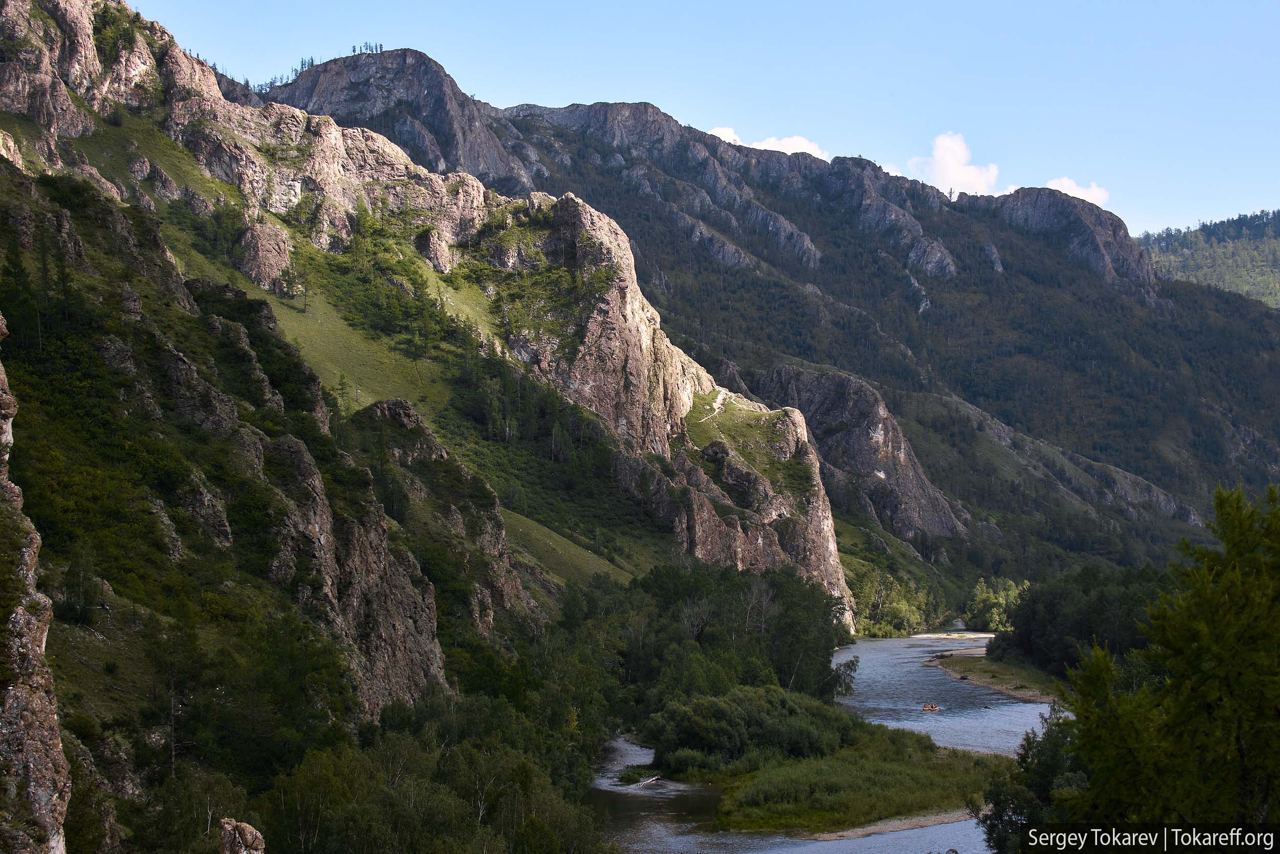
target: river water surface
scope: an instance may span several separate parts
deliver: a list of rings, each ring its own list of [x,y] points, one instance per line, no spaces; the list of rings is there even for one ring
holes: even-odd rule
[[[939,635],[864,641],[837,651],[832,660],[835,665],[855,656],[859,659],[853,694],[840,700],[870,721],[929,734],[938,745],[990,753],[1014,754],[1025,732],[1038,727],[1040,716],[1048,711],[1048,705],[1017,700],[990,689],[951,677],[939,667],[923,666],[929,658],[941,652],[984,645],[991,635],[958,632]],[[928,702],[940,706],[939,712],[924,712],[921,707]]]
[[[954,850],[963,854],[988,852],[976,822],[967,820],[908,830],[893,831],[855,839],[817,840],[776,835],[716,832],[706,829],[714,816],[719,794],[714,788],[660,780],[644,787],[618,784],[617,775],[628,766],[651,762],[652,751],[619,738],[613,742],[592,794],[592,802],[604,818],[609,837],[627,852],[767,852],[771,854],[904,854]],[[958,680],[924,662],[937,653],[984,644],[989,636],[969,632],[893,639],[869,639],[836,651],[834,664],[855,656],[860,659],[852,695],[839,700],[868,720],[929,734],[941,746],[1013,755],[1025,731],[1036,727],[1047,705],[1022,702],[967,681]],[[939,712],[926,713],[920,708],[928,702],[940,706]]]

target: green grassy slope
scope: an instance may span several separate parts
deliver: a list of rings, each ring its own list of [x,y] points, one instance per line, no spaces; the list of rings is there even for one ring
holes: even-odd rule
[[[503,508],[502,513],[509,540],[521,555],[532,560],[561,582],[572,581],[583,581],[593,575],[600,574],[622,582],[629,580],[632,575],[606,560],[534,521],[513,511]]]

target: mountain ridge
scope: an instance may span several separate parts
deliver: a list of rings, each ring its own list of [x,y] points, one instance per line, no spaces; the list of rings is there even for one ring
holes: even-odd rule
[[[992,380],[942,367],[936,357],[918,357],[936,316],[954,324],[970,290],[1007,291],[1015,280],[1039,277],[1009,244],[1013,236],[1028,248],[1044,246],[1065,264],[1061,276],[1077,280],[1071,301],[1116,301],[1126,313],[1168,314],[1173,306],[1157,281],[1147,252],[1132,239],[1120,218],[1094,205],[1048,188],[1025,188],[1001,197],[961,195],[954,199],[923,183],[890,175],[867,159],[835,157],[829,163],[810,156],[748,149],[683,125],[650,103],[496,107],[469,100],[443,68],[416,51],[399,50],[344,58],[306,68],[295,81],[274,87],[262,97],[302,102],[347,124],[374,123],[394,136],[399,117],[412,118],[452,138],[473,134],[492,155],[501,144],[507,165],[490,180],[558,192],[571,191],[618,218],[631,236],[641,286],[677,332],[753,368],[751,376],[765,376],[777,355],[831,366],[876,384],[939,392],[975,403],[973,384]],[[1048,435],[1063,451],[1128,472],[1177,497],[1147,507],[1190,503],[1204,511],[1208,489],[1173,483],[1158,473],[1166,465],[1133,467],[1138,448],[1118,456]],[[766,344],[728,331],[743,324],[720,305],[746,295],[756,303],[738,303],[739,312],[764,327],[770,307],[785,306],[785,323],[811,326],[815,335],[807,342],[801,333]],[[432,76],[424,82],[377,72],[382,65],[401,68],[409,61],[431,62]],[[458,106],[451,115],[421,112],[417,99],[440,97]],[[992,416],[1034,434],[1029,423],[1018,424],[1017,408],[1029,405],[1015,399]],[[1068,374],[1079,370],[1054,353],[1051,370]],[[471,125],[446,124],[470,105]],[[1228,442],[1250,444],[1224,423]],[[830,340],[826,353],[814,353],[814,341]],[[976,339],[964,359],[979,359]],[[1087,294],[1094,286],[1108,289],[1095,298]],[[924,481],[932,460],[921,458]],[[1045,324],[1047,312],[1025,322]],[[324,92],[342,94],[326,104]]]
[[[911,215],[912,204],[935,207],[951,203],[941,191],[914,180],[891,175],[864,158],[836,156],[828,163],[805,153],[788,154],[741,146],[680,123],[650,102],[573,104],[561,108],[527,104],[498,108],[466,96],[444,68],[421,51],[406,48],[334,59],[303,70],[294,81],[267,89],[263,97],[305,107],[310,112],[332,115],[344,124],[371,122],[388,126],[392,139],[410,141],[405,150],[417,152],[406,129],[430,132],[407,111],[417,111],[429,126],[442,130],[453,145],[434,147],[439,157],[435,169],[460,168],[499,186],[506,180],[524,192],[540,188],[534,179],[548,176],[539,153],[526,144],[516,122],[534,120],[600,138],[616,149],[643,148],[672,156],[681,145],[691,145],[690,165],[704,164],[718,180],[725,178],[720,163],[782,185],[804,180],[856,198],[860,191],[872,198],[860,204],[859,219],[866,230],[887,232],[906,249],[908,265],[931,276],[954,276],[954,262],[944,247],[921,233]],[[1047,188],[1029,188],[1035,191],[998,206],[983,200],[997,197],[961,196],[960,206],[995,207],[1006,217],[1031,231],[1070,227],[1096,235],[1107,232],[1106,239],[1082,240],[1072,251],[1109,277],[1131,278],[1148,284],[1153,277],[1149,262],[1117,217],[1090,203]],[[814,267],[821,256],[807,236],[784,218],[750,207],[750,198],[742,199],[722,180],[704,188],[723,209],[746,203],[746,221],[756,218],[783,232],[781,240],[797,244],[788,250],[801,265]],[[402,126],[386,123],[393,114],[415,124]],[[430,69],[425,78],[411,76],[420,68]],[[459,146],[462,139],[474,139],[475,147]],[[417,99],[411,95],[425,81]]]

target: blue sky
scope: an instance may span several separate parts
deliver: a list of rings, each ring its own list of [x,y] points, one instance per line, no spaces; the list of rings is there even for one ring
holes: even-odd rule
[[[686,124],[754,143],[865,157],[947,189],[1001,192],[1012,186],[1050,184],[1104,203],[1137,232],[1280,206],[1280,89],[1280,3],[1267,0],[1224,2],[913,2],[677,2],[613,3],[405,2],[401,0],[289,3],[272,0],[135,0],[136,9],[166,25],[184,45],[236,75],[257,81],[287,72],[302,56],[328,59],[363,41],[420,49],[442,63],[465,91],[500,107],[527,102],[549,105],[599,101],[651,101]]]

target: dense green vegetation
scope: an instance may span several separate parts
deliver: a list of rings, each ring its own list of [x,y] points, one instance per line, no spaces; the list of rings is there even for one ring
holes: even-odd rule
[[[1028,582],[1018,583],[1006,578],[993,578],[989,585],[985,578],[980,578],[974,588],[963,613],[963,617],[967,628],[972,630],[997,632],[1008,631],[1011,627],[1011,613],[1028,587]]]
[[[851,521],[848,517],[837,515],[835,521],[838,551],[849,587],[854,599],[858,634],[870,637],[885,637],[910,635],[939,624],[961,604],[961,594],[953,577],[925,561],[909,546],[897,540],[868,520]]]
[[[142,30],[144,22],[140,14],[130,11],[128,7],[122,4],[107,3],[100,6],[95,10],[93,22],[93,33],[95,47],[100,58],[105,64],[113,61],[125,50],[131,47]]]
[[[1146,674],[1140,679],[1125,674],[1112,654],[1096,646],[1071,674],[1071,688],[1064,705],[1072,716],[1051,716],[1042,735],[1028,734],[1020,751],[1016,770],[987,789],[993,811],[980,818],[990,844],[1000,852],[1021,850],[1025,829],[1054,822],[1165,823],[1194,817],[1197,822],[1242,825],[1267,822],[1280,807],[1280,689],[1275,651],[1280,641],[1280,490],[1273,488],[1255,505],[1241,491],[1218,492],[1213,530],[1222,545],[1188,549],[1186,562],[1173,567],[1171,587],[1153,603],[1139,626],[1147,647],[1130,655]]]
[[[1155,233],[1145,233],[1139,240],[1149,251],[1158,270],[1168,277],[1187,280],[1243,294],[1280,308],[1280,211],[1260,211],[1217,222],[1203,223],[1194,228],[1177,229],[1171,228]]]
[[[1148,567],[1144,569],[1115,571],[1086,568],[1031,585],[1008,615],[1008,624],[992,642],[989,653],[994,658],[1024,658],[1058,676],[1063,676],[1096,646],[1120,657],[1145,646],[1146,641],[1139,627],[1145,611],[1168,584],[1167,572]]]
[[[285,340],[235,269],[247,208],[235,190],[210,177],[149,118],[119,108],[63,152],[121,183],[142,155],[200,198],[119,205],[72,176],[29,178],[0,163],[0,304],[14,330],[3,357],[23,409],[13,477],[28,488],[26,510],[45,536],[40,585],[56,602],[49,648],[77,787],[66,827],[69,850],[99,850],[117,828],[134,850],[211,851],[213,817],[234,814],[264,828],[274,852],[584,851],[602,843],[581,800],[603,741],[622,730],[653,743],[663,773],[723,781],[729,827],[832,827],[957,804],[1000,768],[1000,761],[937,749],[928,739],[864,724],[829,703],[855,674],[831,667],[839,603],[787,571],[753,575],[671,559],[668,532],[614,484],[617,444],[596,418],[522,372],[484,334],[553,337],[565,355],[580,347],[584,320],[618,271],[581,272],[575,258],[542,256],[547,209],[519,203],[495,211],[452,274],[438,277],[417,251],[432,229],[427,220],[359,207],[343,252],[312,248],[318,199],[306,193],[280,221],[301,239],[281,307],[294,331],[316,321],[301,352]],[[605,195],[652,255],[646,269],[673,271],[660,301],[680,326],[748,365],[788,355],[857,370],[880,381],[949,485],[996,534],[969,544],[882,539],[869,519],[840,519],[840,552],[870,633],[910,633],[940,619],[979,576],[967,616],[1046,666],[1071,666],[1089,642],[1129,655],[1122,665],[1095,651],[1074,677],[1073,720],[1028,741],[1020,767],[992,788],[994,834],[1016,814],[1178,816],[1213,782],[1213,817],[1266,818],[1275,800],[1276,503],[1255,512],[1238,498],[1219,501],[1223,554],[1200,549],[1138,637],[1131,614],[1151,598],[1143,578],[1078,575],[1026,592],[1008,578],[1052,573],[1087,556],[1091,567],[1135,566],[1167,546],[1173,526],[1137,533],[1120,511],[1067,510],[1048,481],[1071,476],[1069,454],[1040,458],[1049,476],[1030,482],[936,394],[953,388],[1019,428],[1081,453],[1116,462],[1193,497],[1208,481],[1262,478],[1239,464],[1231,418],[1268,437],[1276,431],[1275,325],[1232,298],[1170,284],[1157,299],[1113,300],[1052,245],[943,210],[922,216],[954,248],[962,271],[923,315],[898,266],[874,241],[850,239],[845,223],[766,198],[824,244],[821,267],[802,271],[780,254],[755,273],[729,272],[664,239],[661,211],[614,185]],[[365,718],[353,682],[351,640],[329,632],[311,554],[280,571],[289,505],[301,491],[322,492],[340,530],[371,523],[406,560],[411,586],[434,604],[447,682]],[[542,615],[498,613],[487,627],[475,606],[489,556],[460,508],[498,510],[498,495]],[[778,463],[764,448],[782,426],[773,416],[700,398],[687,426],[699,448],[722,437],[777,484],[802,495],[813,487],[807,466]],[[418,405],[449,451],[404,463],[396,430],[359,409],[389,387]],[[109,3],[94,15],[95,49],[108,60],[148,35],[138,16]],[[1184,740],[1221,766],[1214,781],[1194,779],[1192,759],[1167,755]],[[298,447],[317,474],[303,485],[271,444]],[[1009,275],[994,280],[976,247],[998,236]],[[12,555],[23,532],[11,512],[0,517],[0,552]],[[260,145],[264,158],[297,164],[305,147]],[[305,361],[318,356],[329,388],[320,394]],[[798,298],[800,281],[817,284],[831,300]],[[13,604],[13,578],[0,577],[0,605]],[[170,250],[191,282],[175,278]]]
[[[733,830],[795,830],[818,831],[853,827],[891,817],[964,806],[1004,764],[1006,760],[937,748],[928,737],[868,723],[808,696],[773,687],[739,686],[720,696],[675,696],[649,718],[643,733],[655,748],[655,767],[668,774],[717,782],[725,788],[718,815],[718,825]],[[853,679],[852,667],[838,679]]]
[[[136,758],[139,775],[149,784],[159,784],[185,762],[197,763],[215,775],[235,775],[251,789],[300,760],[308,748],[342,738],[340,722],[353,714],[352,696],[337,648],[312,624],[287,605],[288,595],[263,580],[262,544],[271,536],[274,508],[259,483],[227,463],[234,455],[231,444],[178,417],[155,420],[133,377],[163,376],[171,355],[151,324],[132,322],[119,307],[126,288],[196,360],[216,362],[216,344],[199,320],[173,307],[171,296],[149,278],[158,245],[157,224],[136,210],[117,212],[85,185],[72,179],[42,179],[34,189],[10,171],[5,198],[41,224],[49,211],[67,210],[83,242],[85,263],[70,265],[63,245],[44,232],[28,259],[11,231],[5,237],[11,247],[0,283],[0,306],[18,331],[5,345],[5,365],[22,409],[23,446],[13,457],[13,477],[27,486],[25,510],[44,535],[42,584],[53,594],[60,618],[50,644],[56,673],[62,674],[56,651],[93,635],[92,623],[113,635],[124,624],[135,641],[104,661],[100,680],[122,670],[141,675],[147,690],[125,706],[99,701],[97,681],[72,682],[61,697],[67,727],[95,749],[117,743]],[[203,479],[237,498],[227,507],[237,546],[223,551],[199,535],[195,518],[180,511],[194,479]],[[277,338],[273,351],[264,339],[261,362],[287,398],[300,367]],[[306,415],[292,409],[286,421],[315,444],[316,459],[324,459],[326,439],[305,425]],[[175,388],[155,385],[148,405],[173,413]],[[104,580],[114,589],[111,612],[95,607]],[[97,823],[77,811],[71,827],[90,834]],[[164,750],[151,746],[145,734],[160,727],[166,734]],[[121,254],[116,239],[127,232],[138,254]],[[93,850],[92,839],[73,837],[85,850]],[[278,435],[283,425],[258,422]]]
[[[608,733],[619,726],[666,732],[664,743],[693,751],[693,738],[668,726],[677,705],[725,707],[746,697],[761,697],[765,715],[785,719],[797,756],[808,746],[839,743],[825,728],[858,729],[852,718],[813,697],[830,695],[838,683],[828,665],[838,630],[828,620],[834,606],[822,592],[786,574],[746,578],[733,571],[699,567],[663,567],[625,587],[600,576],[566,588],[561,617],[541,637],[520,643],[518,657],[489,659],[483,679],[467,680],[464,695],[429,694],[412,707],[394,706],[384,710],[378,725],[361,727],[358,739],[313,752],[249,804],[274,844],[287,851],[442,851],[487,844],[513,851],[587,850],[598,842],[586,815],[564,801],[584,793],[591,780],[589,762]],[[778,731],[766,727],[738,732],[758,755],[769,748]],[[968,789],[947,786],[950,798]]]
[[[472,260],[441,281],[412,246],[411,229],[391,218],[360,210],[354,219],[352,244],[340,254],[304,249],[296,265],[295,286],[307,295],[283,303],[284,310],[301,310],[316,294],[332,303],[343,320],[403,358],[413,370],[406,382],[427,396],[412,395],[450,447],[493,486],[505,505],[608,560],[630,575],[643,571],[670,552],[665,530],[613,484],[611,470],[617,446],[595,417],[519,371],[486,340],[482,324],[509,316],[511,307],[530,297],[531,290],[550,293],[555,275],[569,275],[557,267],[527,275],[505,274]],[[361,370],[361,358],[342,349],[324,354],[340,374],[333,387],[341,409],[356,407],[343,370]],[[507,296],[506,315],[491,306],[456,312],[458,296],[477,289],[477,280]],[[578,321],[584,289],[598,288],[602,277],[594,275],[574,286],[558,309],[539,303],[550,317]],[[537,211],[516,216],[516,232],[541,224]],[[479,246],[503,239],[504,232],[493,226],[481,231]],[[291,326],[306,326],[306,312]]]
[[[780,460],[775,449],[787,429],[787,415],[777,411],[764,411],[745,405],[738,399],[718,391],[695,396],[692,407],[685,418],[685,428],[694,446],[703,450],[714,441],[724,442],[781,491],[804,497],[814,488],[813,477],[806,462],[796,458]],[[732,496],[733,486],[722,483]],[[713,477],[717,477],[717,469],[711,465]]]
[[[466,258],[442,279],[455,291],[471,289],[490,295],[485,313],[505,338],[553,339],[560,354],[571,357],[582,342],[586,322],[618,272],[608,264],[586,273],[569,246],[553,249],[550,260],[539,245],[550,231],[552,212],[548,205],[514,201],[492,212],[466,247]],[[503,269],[493,263],[494,259],[510,259],[512,269]]]
[[[960,809],[993,777],[1008,766],[1007,758],[937,748],[927,736],[856,721],[846,746],[826,755],[788,763],[768,763],[739,775],[721,778],[726,785],[717,823],[732,830],[784,831],[801,827],[811,831],[831,831],[861,826],[883,819]]]
[[[833,707],[801,696],[792,696],[780,689],[739,686],[722,696],[697,696],[691,702],[683,698],[670,700],[647,722],[646,737],[655,747],[655,766],[672,773],[681,774],[696,770],[716,771],[736,762],[761,762],[760,752],[782,757],[805,758],[828,755],[851,742],[856,727],[853,717]]]
[[[931,480],[948,494],[957,498],[979,519],[999,526],[1000,537],[987,537],[979,524],[965,543],[938,543],[954,560],[947,573],[971,586],[978,577],[999,576],[1040,580],[1083,565],[1113,569],[1166,560],[1174,543],[1185,537],[1203,537],[1203,533],[1173,519],[1148,519],[1140,526],[1117,511],[1086,505],[1063,491],[1062,483],[1085,477],[1076,460],[1059,449],[1027,436],[1014,436],[1006,445],[997,434],[999,428],[960,402],[941,394],[888,392],[885,399],[925,465]],[[961,606],[969,590],[967,585],[957,604]]]
[[[0,279],[0,305],[16,331],[5,347],[5,365],[22,406],[23,448],[14,456],[14,477],[28,486],[26,509],[44,532],[44,584],[58,606],[49,648],[69,735],[96,756],[123,756],[144,790],[141,800],[115,801],[94,785],[84,762],[76,761],[78,797],[67,825],[71,850],[96,850],[102,841],[104,811],[115,810],[133,845],[142,850],[209,850],[208,810],[250,818],[271,829],[276,851],[348,850],[356,828],[380,845],[364,823],[373,809],[404,850],[457,850],[474,839],[516,850],[555,850],[538,821],[550,821],[558,844],[580,848],[595,839],[583,812],[571,804],[587,780],[587,761],[606,732],[589,695],[555,701],[530,691],[539,651],[527,649],[519,667],[475,633],[468,600],[478,557],[447,531],[432,527],[397,490],[397,473],[383,459],[387,440],[358,419],[335,424],[332,438],[315,427],[299,355],[261,323],[260,305],[221,289],[194,287],[203,315],[244,324],[258,364],[286,403],[282,414],[267,410],[241,356],[181,307],[158,272],[158,222],[134,209],[118,212],[85,185],[71,179],[42,179],[36,192],[8,172],[6,199],[24,208],[4,221],[42,221],[48,211],[69,210],[84,244],[85,262],[70,264],[61,246],[43,231],[25,251],[12,232],[0,236],[10,248]],[[403,831],[394,812],[405,805],[379,788],[380,759],[390,755],[377,728],[361,730],[344,657],[305,608],[296,608],[292,589],[267,581],[266,570],[279,546],[272,462],[266,460],[266,483],[240,467],[234,441],[191,419],[171,370],[182,357],[234,403],[240,418],[270,438],[292,435],[303,442],[320,468],[335,514],[364,514],[370,492],[404,525],[405,539],[434,583],[450,675],[467,692],[495,691],[495,712],[454,698],[446,703],[459,728],[439,734],[449,715],[430,711],[431,730],[405,725],[388,729],[395,753],[418,760],[411,782],[444,812]],[[220,549],[203,534],[186,498],[194,482],[206,482],[227,498],[232,547]],[[350,804],[325,816],[332,849],[309,840],[312,803],[335,804],[323,787],[325,767],[341,767]],[[222,215],[188,232],[209,269],[225,275],[229,241],[217,238],[235,217]],[[455,461],[422,475],[456,503],[476,488],[492,502],[483,480],[465,481]],[[461,772],[483,767],[499,768],[509,784],[478,805]],[[553,680],[568,692],[588,683],[562,674]],[[325,801],[299,801],[291,794],[313,787]],[[507,694],[521,698],[521,712],[508,709]],[[566,660],[547,652],[550,670]]]

